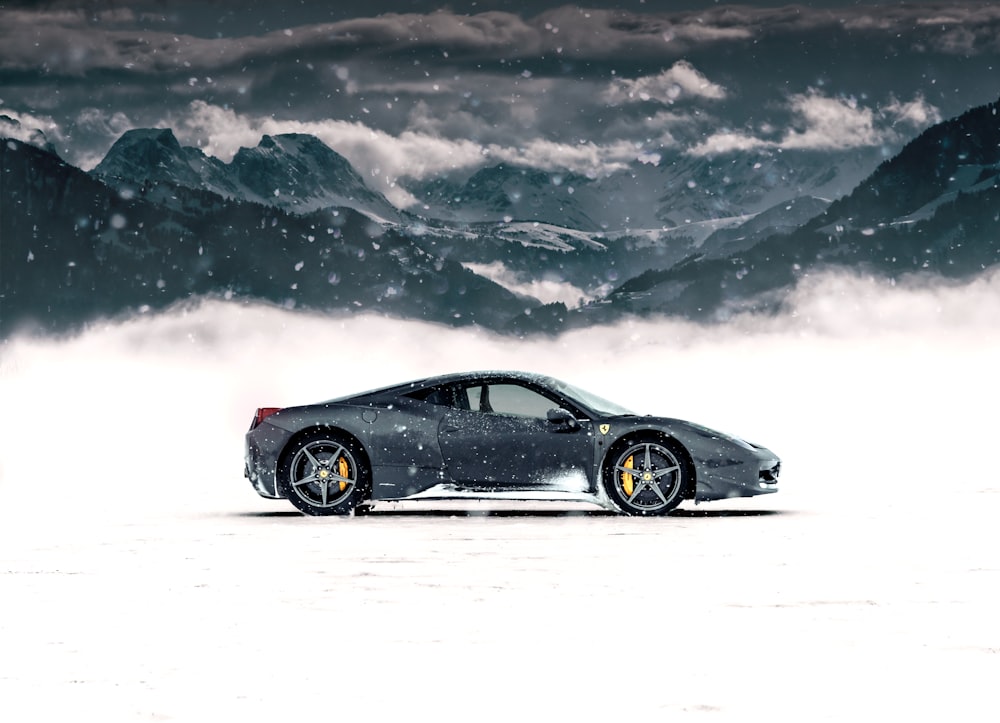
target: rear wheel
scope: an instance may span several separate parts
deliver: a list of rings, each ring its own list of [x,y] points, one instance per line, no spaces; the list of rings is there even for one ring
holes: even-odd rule
[[[613,449],[606,459],[603,478],[606,491],[620,510],[628,515],[664,515],[678,506],[683,499],[688,483],[688,472],[681,454],[674,445],[657,439],[636,439],[627,440]]]
[[[284,456],[279,472],[280,491],[299,510],[310,515],[348,514],[364,499],[370,486],[370,473],[365,456],[358,443],[354,439],[340,437],[331,432],[318,431],[299,439]]]

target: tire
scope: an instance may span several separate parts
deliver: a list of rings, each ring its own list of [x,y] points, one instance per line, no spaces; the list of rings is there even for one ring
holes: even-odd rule
[[[279,490],[293,505],[305,514],[317,516],[349,514],[366,498],[371,487],[371,473],[365,453],[358,442],[352,438],[338,435],[331,431],[318,430],[299,438],[283,455],[278,474]]]
[[[603,483],[607,493],[615,505],[623,514],[642,516],[664,515],[676,508],[684,498],[689,485],[690,476],[684,454],[675,443],[652,437],[626,439],[614,446],[606,457],[603,472]]]

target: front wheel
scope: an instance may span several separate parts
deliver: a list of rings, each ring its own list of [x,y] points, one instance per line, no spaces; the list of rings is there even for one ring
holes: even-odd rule
[[[320,431],[309,435],[299,440],[284,457],[279,470],[280,491],[299,510],[310,515],[348,514],[363,500],[370,485],[370,472],[360,446],[354,440],[341,438],[329,432]]]
[[[605,489],[616,505],[623,513],[631,515],[660,515],[665,514],[677,507],[683,499],[688,483],[688,472],[680,453],[664,442],[652,439],[627,440],[627,441],[612,451],[606,459],[603,478]]]

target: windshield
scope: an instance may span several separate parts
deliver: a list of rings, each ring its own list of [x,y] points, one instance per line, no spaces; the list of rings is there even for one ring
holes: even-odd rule
[[[635,415],[633,412],[622,406],[573,385],[554,379],[550,379],[551,385],[557,391],[602,416],[612,416]]]

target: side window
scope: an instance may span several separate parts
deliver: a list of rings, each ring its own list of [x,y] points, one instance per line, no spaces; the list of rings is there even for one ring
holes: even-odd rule
[[[556,402],[537,392],[521,385],[505,383],[491,384],[481,389],[485,389],[485,395],[481,390],[479,407],[480,411],[516,416],[545,419],[548,411],[553,408],[559,406]]]
[[[458,396],[459,408],[466,409],[473,411],[480,411],[489,412],[493,411],[490,405],[488,387],[485,385],[479,385],[466,388],[460,391]]]
[[[423,390],[410,396],[434,404],[472,411],[541,419],[545,419],[549,410],[559,406],[557,402],[531,389],[517,384],[507,383],[481,384],[462,388],[446,387]]]
[[[453,387],[437,387],[414,392],[408,396],[436,405],[461,408],[468,409],[464,390],[458,390]]]

